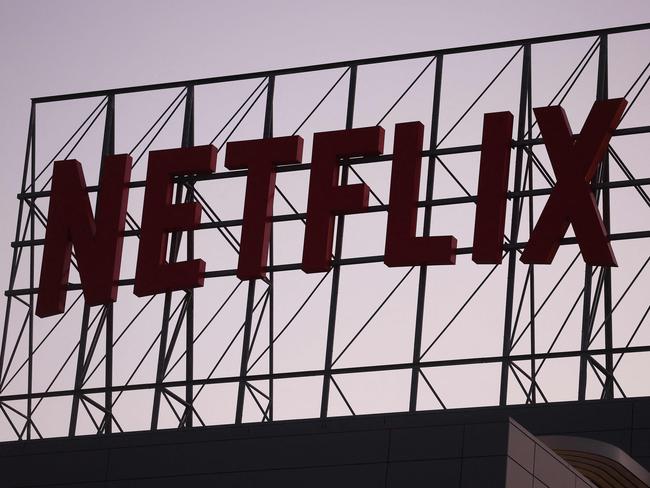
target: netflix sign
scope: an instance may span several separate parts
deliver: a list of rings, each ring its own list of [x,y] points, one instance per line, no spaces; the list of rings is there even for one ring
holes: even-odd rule
[[[128,154],[108,156],[103,162],[94,217],[80,161],[73,160],[55,161],[36,310],[39,318],[64,312],[72,251],[74,247],[84,297],[88,306],[103,305],[116,301],[117,297],[132,160]],[[563,109],[557,105],[534,110],[557,181],[519,259],[526,264],[550,264],[571,224],[585,262],[597,266],[616,266],[616,260],[590,184],[627,103],[623,98],[595,102],[579,135],[572,132]],[[201,205],[192,202],[176,204],[171,201],[176,177],[208,174],[216,171],[217,149],[211,145],[149,152],[134,291],[139,297],[203,286],[206,263],[201,259],[170,263],[167,259],[168,234],[197,229],[201,219]],[[331,266],[335,216],[363,212],[368,206],[369,189],[365,184],[339,185],[341,162],[356,157],[376,157],[383,153],[384,129],[378,126],[314,133],[301,270],[307,273],[327,272]],[[303,162],[303,140],[299,135],[227,143],[224,166],[230,170],[247,169],[247,178],[237,275],[242,281],[265,278],[269,246],[277,166]],[[385,266],[455,265],[457,240],[453,235],[416,236],[417,209],[424,127],[419,121],[396,124],[384,256]],[[502,260],[513,121],[510,111],[484,115],[472,256],[477,264],[499,264]]]

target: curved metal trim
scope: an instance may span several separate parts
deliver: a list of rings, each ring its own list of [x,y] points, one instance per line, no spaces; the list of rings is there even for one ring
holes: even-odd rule
[[[569,436],[538,436],[539,439],[569,463],[593,481],[602,484],[606,478],[613,477],[618,483],[622,483],[626,486],[637,487],[650,487],[650,473],[623,450],[609,443],[589,438]]]

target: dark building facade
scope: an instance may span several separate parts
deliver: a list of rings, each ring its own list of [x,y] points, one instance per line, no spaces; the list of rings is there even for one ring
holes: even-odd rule
[[[3,487],[75,487],[79,488],[168,487],[330,487],[334,486],[383,487],[530,487],[647,486],[646,469],[650,464],[650,398],[527,406],[494,407],[424,412],[413,414],[393,414],[238,425],[168,431],[144,432],[2,443],[0,447],[0,467]],[[559,438],[546,436],[559,436],[582,439],[610,449],[588,469],[583,462],[576,470],[559,455],[568,452],[547,446]]]

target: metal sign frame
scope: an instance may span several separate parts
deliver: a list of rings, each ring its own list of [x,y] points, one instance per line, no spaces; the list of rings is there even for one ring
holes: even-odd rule
[[[598,62],[597,99],[608,99],[608,39],[619,34],[650,29],[649,24],[449,49],[162,84],[35,98],[32,102],[13,251],[0,355],[0,408],[16,439],[43,437],[33,416],[34,409],[45,398],[66,398],[70,400],[68,435],[75,436],[81,409],[91,418],[97,433],[109,434],[122,428],[112,408],[122,392],[141,390],[154,392],[149,429],[158,429],[162,401],[172,408],[179,428],[205,425],[194,403],[197,389],[213,384],[237,384],[234,423],[244,422],[245,399],[252,399],[259,409],[260,421],[273,421],[274,380],[313,377],[323,378],[319,417],[326,419],[333,389],[339,394],[352,414],[356,412],[336,380],[340,375],[398,370],[410,372],[409,411],[417,411],[419,387],[426,385],[444,409],[445,403],[425,374],[424,369],[452,365],[497,364],[501,367],[499,405],[508,404],[510,382],[514,377],[530,403],[548,401],[536,378],[547,359],[574,357],[580,360],[577,401],[585,400],[589,367],[602,385],[602,399],[626,396],[614,373],[624,354],[650,352],[650,345],[613,347],[613,314],[621,297],[612,296],[612,269],[585,266],[583,287],[571,311],[582,303],[581,348],[569,351],[535,350],[535,317],[548,298],[535,297],[535,266],[519,263],[518,255],[527,242],[519,240],[522,223],[522,208],[550,194],[555,180],[533,151],[544,142],[534,134],[535,123],[532,111],[532,46],[588,38],[594,42],[559,91],[554,103],[560,105],[594,55]],[[425,58],[429,62],[389,109],[382,121],[430,68],[435,69],[429,148],[422,153],[427,163],[426,189],[419,205],[424,211],[422,235],[430,236],[432,215],[435,207],[473,203],[477,197],[466,190],[464,197],[434,198],[435,169],[446,155],[480,152],[480,145],[441,147],[442,143],[511,63],[521,60],[522,65],[516,132],[512,145],[514,152],[514,184],[508,193],[510,225],[504,250],[507,275],[504,297],[503,350],[500,356],[434,360],[422,359],[435,342],[423,345],[422,333],[429,266],[411,267],[340,354],[335,355],[334,346],[341,270],[346,267],[382,262],[384,256],[342,257],[345,217],[337,217],[333,267],[318,283],[317,288],[331,275],[325,359],[322,369],[274,373],[274,344],[285,329],[274,324],[274,276],[285,271],[300,269],[300,263],[275,264],[272,242],[267,281],[253,281],[237,284],[247,288],[245,319],[229,347],[241,339],[241,361],[238,375],[200,378],[194,374],[194,344],[197,338],[194,290],[165,294],[159,336],[152,346],[158,349],[155,382],[115,384],[113,377],[113,347],[116,341],[113,306],[84,307],[78,343],[65,362],[77,360],[73,389],[34,388],[33,359],[41,344],[34,341],[38,262],[35,250],[43,245],[36,228],[46,225],[47,217],[38,203],[49,196],[47,185],[38,190],[37,183],[58,155],[40,169],[36,163],[36,113],[41,104],[98,97],[102,100],[66,144],[81,140],[90,125],[105,113],[102,157],[115,153],[115,98],[121,95],[174,88],[182,89],[146,135],[161,127],[183,105],[182,147],[194,146],[194,87],[244,80],[261,80],[228,123],[241,121],[255,102],[265,95],[264,137],[273,137],[275,82],[281,76],[337,69],[343,73],[304,120],[308,120],[338,84],[347,81],[346,128],[353,128],[358,70],[364,66]],[[337,368],[337,361],[411,272],[417,274],[418,284],[413,320],[414,336],[411,362]],[[515,47],[514,54],[446,134],[438,131],[444,60],[456,54],[494,50]],[[208,220],[196,231],[171,236],[169,261],[176,261],[182,249],[190,260],[194,254],[194,233],[208,231],[219,232],[236,251],[238,242],[231,229],[241,225],[241,220],[224,220],[194,186],[199,181],[227,178],[246,178],[246,170],[177,179],[176,202],[199,202]],[[650,178],[636,178],[611,146],[592,187],[598,196],[605,225],[610,230],[610,189],[634,188],[649,206],[650,198],[644,189]],[[341,185],[354,177],[364,182],[358,167],[392,159],[389,154],[376,158],[353,159],[343,165]],[[632,107],[650,79],[648,63],[626,94]],[[184,346],[181,359],[186,369],[183,380],[167,380],[172,355]],[[273,217],[273,223],[304,220],[304,216],[278,188],[278,194],[295,211]],[[649,229],[610,234],[611,241],[650,238]],[[615,130],[614,140],[629,135],[650,133],[650,125]],[[514,355],[513,348],[527,330],[530,336],[530,353]],[[104,375],[103,385],[89,388],[85,381],[103,363]],[[22,392],[8,394],[5,390],[18,374],[24,374]],[[525,295],[530,297],[530,321],[526,326],[519,322]],[[135,219],[128,215],[126,238],[137,238],[140,229]],[[621,168],[628,179],[610,181],[609,168],[612,162]],[[257,340],[269,341],[261,357],[251,358],[252,344]],[[16,279],[27,261],[29,287],[16,288]],[[235,275],[235,269],[206,271],[206,280]],[[251,374],[252,365],[267,357],[267,373]],[[309,171],[309,164],[279,167],[278,172]],[[494,266],[460,308],[460,313],[493,272]],[[603,348],[592,347],[593,338],[602,332],[606,340]],[[369,212],[386,212],[388,205],[380,201],[370,207]],[[268,321],[268,338],[257,337],[262,320]],[[516,281],[516,269],[527,268],[524,284]],[[532,175],[538,170],[545,185],[535,187]],[[120,279],[120,287],[132,287],[133,279]],[[575,237],[563,239],[562,246],[575,245]],[[627,289],[633,286],[646,265],[642,265]],[[605,317],[600,329],[595,323],[598,312]],[[313,290],[298,308],[298,314],[313,295]],[[472,248],[458,248],[458,254],[471,254]],[[142,188],[144,181],[133,181],[130,188]],[[79,283],[70,283],[69,290],[81,290]],[[265,392],[253,382],[266,382]],[[530,363],[529,372],[520,366],[522,362]],[[182,387],[184,395],[173,391]]]

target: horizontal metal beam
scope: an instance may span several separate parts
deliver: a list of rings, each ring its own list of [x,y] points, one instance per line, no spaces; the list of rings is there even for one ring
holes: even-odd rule
[[[384,261],[383,255],[343,258],[331,261],[333,266],[343,266],[365,264],[380,263]],[[645,231],[637,231],[611,234],[608,241],[618,241],[634,239],[650,238],[650,230]],[[267,271],[277,272],[299,270],[301,269],[301,263],[291,263],[287,264],[279,264],[272,266],[268,266],[264,268]],[[232,276],[236,276],[236,269],[205,271],[204,278],[212,278]],[[38,293],[38,288],[24,288],[5,291],[5,296],[22,296]],[[527,242],[503,244],[503,250],[522,249],[526,246]],[[560,246],[573,245],[577,244],[577,239],[573,237],[560,239]],[[456,255],[467,255],[472,253],[473,247],[462,247],[456,249]],[[118,286],[129,286],[134,284],[134,278],[118,280]],[[82,290],[81,283],[69,283],[67,287],[67,291]]]
[[[434,361],[422,361],[418,364],[422,369],[426,368],[501,363],[503,359],[501,356],[490,356],[486,357],[438,360]],[[411,363],[395,363],[381,365],[335,368],[330,371],[332,375],[410,370],[415,366]],[[268,374],[262,374],[248,375],[246,378],[248,382],[311,377],[324,376],[325,370],[307,370]],[[543,353],[512,355],[508,356],[512,362],[551,359],[577,358],[585,352],[572,350]],[[170,388],[183,387],[189,384],[196,386],[232,383],[240,382],[240,376],[223,377],[196,379],[190,382],[182,381],[175,381],[165,382],[161,384],[163,388]],[[623,347],[608,349],[598,349],[588,350],[591,357],[603,356],[607,353],[621,354],[645,353],[650,351],[650,345],[642,346]],[[134,391],[152,389],[157,385],[154,383],[145,383],[110,387],[111,392]],[[58,391],[35,392],[30,395],[32,399],[41,398],[52,398],[72,395],[74,390],[62,390]],[[28,394],[0,395],[0,402],[17,401],[28,398]],[[107,390],[102,387],[80,389],[81,394],[87,395],[103,393]]]
[[[205,78],[156,84],[152,84],[112,89],[91,91],[69,94],[39,97],[32,99],[34,103],[43,103],[74,99],[78,99],[175,88],[182,88],[189,85],[195,86],[253,79],[271,76],[278,76],[342,68],[346,68],[353,65],[360,66],[364,65],[384,63],[444,55],[490,50],[520,46],[526,44],[534,45],[560,41],[600,36],[604,34],[613,34],[637,31],[650,29],[650,22],[632,25],[584,31],[575,33],[553,35],[524,39],[505,41],[451,48],[424,51],[413,53],[383,56],[297,67]]]
[[[477,202],[477,196],[472,196],[451,197],[435,199],[428,201],[418,201],[417,206],[421,208],[446,206],[473,203]],[[644,186],[650,185],[650,177],[632,180],[620,180],[593,184],[594,189],[614,189]],[[200,224],[196,230],[205,230],[238,227],[243,224],[243,219],[233,219],[216,222],[205,222]],[[542,188],[541,189],[514,191],[507,191],[508,200],[521,197],[540,196],[551,195],[553,188]],[[306,213],[296,213],[277,215],[272,216],[272,222],[276,223],[280,222],[303,221],[307,217]],[[12,241],[11,246],[15,248],[34,246],[40,246],[44,244],[44,239]],[[370,205],[363,213],[374,213],[388,211],[390,205]],[[139,230],[126,230],[123,236],[132,237],[141,235]]]
[[[249,170],[232,170],[200,175],[178,177],[174,178],[174,183],[194,183],[198,182],[243,177],[247,176]],[[481,151],[481,144],[475,145],[460,146],[421,151],[422,157],[455,155]],[[366,157],[350,158],[345,161],[352,166],[392,161],[394,154],[385,154],[377,157]],[[310,171],[311,163],[280,165],[275,168],[276,173],[286,173],[300,171]],[[614,131],[613,136],[636,135],[650,133],[650,126],[639,126],[631,128],[619,129]],[[17,194],[18,199],[28,200],[41,198],[50,196],[51,192],[48,190],[27,192]],[[535,146],[543,144],[543,138],[536,138],[520,141],[512,141],[511,148]],[[145,180],[129,182],[129,188],[145,188]],[[87,186],[87,193],[94,193],[98,191],[98,185]]]

